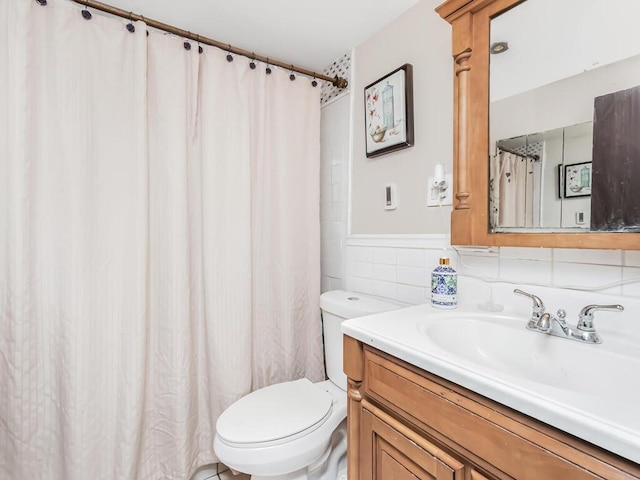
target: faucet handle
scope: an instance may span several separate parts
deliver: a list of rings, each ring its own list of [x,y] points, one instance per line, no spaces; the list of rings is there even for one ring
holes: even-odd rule
[[[544,312],[545,308],[543,301],[537,296],[523,291],[519,289],[514,289],[513,293],[523,296],[527,297],[531,299],[533,303],[533,312],[537,315],[538,319]]]
[[[606,305],[591,304],[586,306],[581,309],[579,316],[579,320],[577,325],[577,329],[582,331],[591,332],[595,331],[593,320],[594,320],[593,316],[595,311],[600,310],[616,311],[620,312],[624,311],[624,307],[618,304]]]

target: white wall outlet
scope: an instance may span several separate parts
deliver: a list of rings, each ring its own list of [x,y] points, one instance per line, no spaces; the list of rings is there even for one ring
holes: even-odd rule
[[[440,188],[434,185],[434,177],[429,177],[427,192],[427,206],[452,205],[453,189],[453,174],[445,174],[446,187]]]

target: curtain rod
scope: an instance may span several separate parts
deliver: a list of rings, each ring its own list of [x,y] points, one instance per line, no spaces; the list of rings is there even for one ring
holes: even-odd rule
[[[515,151],[498,145],[497,148],[507,153],[510,153],[521,157],[530,158],[536,161],[540,161],[540,156],[535,154],[530,154],[524,153],[526,154],[519,153]]]
[[[269,65],[277,66],[285,69],[293,71],[321,80],[328,81],[338,88],[346,88],[348,84],[347,79],[337,76],[331,77],[290,64],[251,52],[202,36],[193,33],[137,14],[132,13],[110,5],[93,0],[72,0],[73,2],[120,17],[134,21],[142,21],[151,27],[191,40],[207,45],[213,46],[225,51],[259,61]]]

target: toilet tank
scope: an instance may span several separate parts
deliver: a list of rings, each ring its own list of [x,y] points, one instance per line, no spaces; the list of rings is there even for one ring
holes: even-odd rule
[[[347,387],[347,378],[343,371],[343,341],[340,326],[343,320],[398,309],[402,306],[389,302],[380,300],[361,294],[337,290],[323,293],[320,297],[320,306],[322,313],[325,363],[328,378],[339,387],[346,391]]]

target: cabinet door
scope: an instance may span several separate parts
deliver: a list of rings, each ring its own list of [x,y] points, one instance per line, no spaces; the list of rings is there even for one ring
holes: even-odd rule
[[[361,461],[360,470],[360,480],[414,480],[418,479],[431,480],[462,480],[464,473],[464,465],[444,452],[408,427],[378,410],[374,413],[367,408],[363,408],[361,422],[360,457]]]

